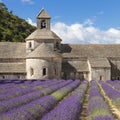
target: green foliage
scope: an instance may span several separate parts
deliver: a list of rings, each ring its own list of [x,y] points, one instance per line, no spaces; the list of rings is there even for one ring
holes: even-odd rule
[[[97,117],[100,116],[111,116],[108,110],[102,107],[98,107],[94,109],[93,109],[89,117],[91,117],[88,119],[92,120]]]
[[[40,116],[39,115],[39,111],[31,107],[30,109],[29,107],[29,112],[31,113],[36,117]]]
[[[63,97],[64,96],[63,93],[62,93],[58,91],[55,92],[51,95],[54,96],[57,100],[61,100]]]
[[[0,42],[3,41],[18,42],[24,42],[26,37],[36,29],[37,28],[29,24],[23,19],[22,19],[17,16],[12,14],[12,11],[9,12],[7,8],[4,3],[0,2]]]
[[[42,86],[39,85],[39,86],[34,87],[39,90],[42,89]]]

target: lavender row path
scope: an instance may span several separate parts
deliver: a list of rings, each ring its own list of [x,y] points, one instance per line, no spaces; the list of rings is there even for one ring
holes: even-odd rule
[[[108,106],[105,102],[102,95],[101,94],[98,86],[96,81],[91,81],[90,84],[90,88],[88,102],[88,116],[89,120],[114,120],[113,115],[112,117],[112,112],[111,112],[109,107]]]
[[[74,90],[71,95],[62,101],[50,112],[41,119],[43,120],[60,120],[58,119],[65,120],[78,120],[81,110],[84,97],[86,90],[87,90],[88,82],[84,81],[76,90],[75,88],[75,92]]]
[[[88,85],[86,93],[85,93],[83,102],[82,106],[82,110],[79,117],[79,120],[88,120],[88,110],[87,112],[88,108],[88,99],[90,86],[90,83],[88,81]]]
[[[11,110],[9,110],[9,111],[2,114],[1,115],[0,120],[7,120],[5,119],[10,120],[32,120],[41,119],[41,117],[51,110],[55,105],[69,93],[75,89],[80,83],[80,81],[75,81],[71,83],[58,90],[52,94],[50,95],[45,96],[40,98],[40,99],[35,100],[25,105],[23,105],[17,108],[15,108]],[[54,96],[53,95],[53,94],[55,95],[54,93],[61,93],[62,95],[59,99]]]

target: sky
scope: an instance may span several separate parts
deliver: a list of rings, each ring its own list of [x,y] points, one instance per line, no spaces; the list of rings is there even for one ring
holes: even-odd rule
[[[51,17],[51,29],[62,39],[62,43],[83,44],[116,44],[120,43],[120,0],[0,0],[1,1],[6,5],[9,10],[14,12],[12,13],[24,19],[28,22],[33,25],[36,25],[36,17],[42,8],[44,8],[48,13]]]

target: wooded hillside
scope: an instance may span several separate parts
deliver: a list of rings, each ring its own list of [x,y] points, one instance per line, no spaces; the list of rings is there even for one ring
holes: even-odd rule
[[[12,14],[12,11],[8,11],[8,9],[4,3],[2,2],[0,2],[0,42],[4,41],[17,42],[24,42],[26,37],[32,32],[36,29],[35,27],[29,24],[23,19],[22,19],[17,16]]]

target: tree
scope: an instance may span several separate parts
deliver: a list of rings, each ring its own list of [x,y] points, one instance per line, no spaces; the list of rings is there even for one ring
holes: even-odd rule
[[[17,42],[25,42],[25,38],[32,32],[37,28],[29,24],[23,19],[22,19],[17,16],[12,14],[12,12],[8,12],[8,10],[4,3],[0,2],[0,41],[4,41]]]
[[[7,10],[8,10],[8,9],[4,3],[2,2],[0,2],[0,10],[1,8]]]

